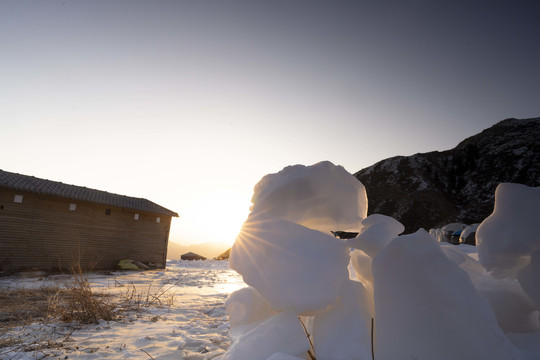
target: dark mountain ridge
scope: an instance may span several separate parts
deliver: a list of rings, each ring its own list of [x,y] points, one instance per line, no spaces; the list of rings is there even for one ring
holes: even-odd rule
[[[531,119],[506,119],[483,131],[460,142],[455,148],[441,152],[437,151],[417,154],[410,156],[398,156],[383,160],[354,174],[366,187],[368,198],[368,214],[378,213],[391,216],[403,223],[406,233],[414,232],[421,227],[428,229],[457,221],[470,224],[483,221],[493,211],[495,187],[502,182],[513,182],[535,187],[540,185],[540,117]]]

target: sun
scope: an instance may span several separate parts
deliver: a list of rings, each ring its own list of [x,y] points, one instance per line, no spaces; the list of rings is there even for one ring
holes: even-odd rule
[[[226,246],[232,246],[238,234],[243,223],[247,218],[249,211],[249,204],[246,200],[246,197],[232,191],[215,191],[207,193],[202,197],[198,198],[185,214],[183,220],[190,231],[193,243],[209,242],[222,244]]]

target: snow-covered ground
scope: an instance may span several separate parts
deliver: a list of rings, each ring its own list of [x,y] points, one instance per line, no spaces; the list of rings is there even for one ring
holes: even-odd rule
[[[133,285],[140,294],[166,291],[175,295],[174,300],[140,313],[132,313],[121,322],[103,322],[98,325],[75,328],[57,323],[37,324],[12,330],[10,336],[21,337],[24,344],[37,344],[35,349],[25,352],[15,345],[0,352],[0,359],[16,359],[49,356],[58,358],[111,359],[138,358],[147,359],[284,360],[371,360],[438,359],[538,360],[540,354],[540,189],[517,184],[503,183],[496,188],[494,212],[480,224],[476,232],[476,246],[443,244],[422,228],[412,234],[403,234],[404,226],[397,220],[381,214],[367,215],[367,197],[365,187],[344,169],[329,162],[321,162],[308,167],[299,165],[287,167],[278,173],[266,175],[255,187],[250,212],[231,250],[229,262],[168,262],[168,270],[90,276],[89,280],[95,290],[121,295]],[[47,282],[60,284],[70,278],[60,276],[41,281],[35,279],[11,278],[0,280],[0,288],[47,286]],[[329,230],[358,231],[357,237],[345,240],[333,237]]]
[[[224,307],[224,302],[230,293],[245,286],[240,275],[229,269],[228,261],[179,261],[168,261],[166,269],[149,271],[118,271],[109,275],[89,274],[87,279],[95,291],[115,294],[122,297],[133,284],[139,294],[157,294],[167,289],[162,298],[163,305],[145,307],[143,311],[130,313],[121,321],[102,321],[98,324],[88,325],[65,324],[60,322],[42,322],[11,329],[6,334],[0,334],[0,342],[10,338],[18,341],[13,346],[0,348],[0,359],[38,359],[42,358],[65,359],[71,358],[86,359],[211,359],[225,352],[230,345],[228,316]],[[67,274],[45,277],[19,276],[0,278],[0,290],[25,288],[32,289],[62,285],[69,281]]]

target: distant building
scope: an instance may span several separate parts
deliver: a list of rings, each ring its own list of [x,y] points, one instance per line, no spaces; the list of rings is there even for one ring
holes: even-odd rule
[[[0,270],[51,269],[60,269],[69,270],[73,264],[80,263],[83,269],[113,269],[121,259],[131,259],[158,267],[165,267],[171,217],[179,217],[176,213],[145,199],[125,196],[4,171],[0,170]]]
[[[206,260],[206,257],[200,255],[192,252],[189,252],[181,255],[181,260]]]

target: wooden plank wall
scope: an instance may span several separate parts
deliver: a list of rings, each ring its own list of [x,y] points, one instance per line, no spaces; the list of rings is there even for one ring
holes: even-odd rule
[[[0,188],[0,263],[4,269],[29,269],[33,268],[70,270],[71,266],[78,262],[86,269],[113,269],[120,259],[132,259],[147,263],[159,263],[165,266],[168,239],[171,217],[166,215],[139,212],[139,219],[135,221],[134,216],[136,212],[97,204],[23,192]],[[14,195],[23,195],[23,203],[14,203]],[[70,204],[76,204],[75,212],[70,210]],[[110,215],[106,215],[106,209],[110,209]],[[160,223],[156,222],[156,217],[160,217]]]

